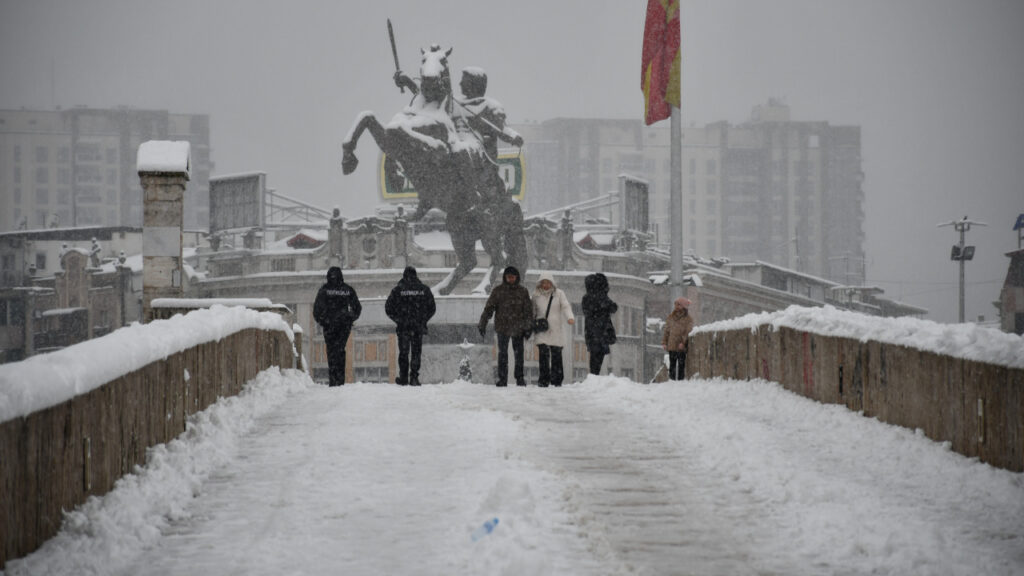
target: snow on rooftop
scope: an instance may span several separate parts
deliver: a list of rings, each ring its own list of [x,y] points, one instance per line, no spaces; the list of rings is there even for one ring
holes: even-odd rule
[[[1024,337],[972,324],[943,324],[915,318],[887,318],[840,310],[828,305],[822,307],[809,307],[791,306],[782,311],[755,313],[694,328],[694,333],[749,329],[754,331],[758,326],[769,325],[775,330],[782,327],[823,335],[854,339],[863,342],[876,341],[959,358],[1013,368],[1024,368]]]
[[[0,422],[23,416],[64,402],[78,395],[86,393],[120,377],[178,352],[206,342],[216,341],[246,328],[285,331],[292,340],[293,332],[280,315],[270,312],[259,312],[241,307],[227,307],[216,305],[208,309],[199,310],[165,320],[156,320],[145,325],[136,323],[103,336],[50,353],[33,356],[23,361],[0,365]]]
[[[183,173],[191,177],[190,151],[190,143],[186,141],[160,141],[152,140],[139,145],[137,160],[137,172]]]

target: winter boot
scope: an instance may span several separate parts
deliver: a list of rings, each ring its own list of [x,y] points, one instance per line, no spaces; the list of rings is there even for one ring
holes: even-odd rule
[[[418,378],[418,376],[412,376],[409,384],[412,386],[420,386],[421,384]]]

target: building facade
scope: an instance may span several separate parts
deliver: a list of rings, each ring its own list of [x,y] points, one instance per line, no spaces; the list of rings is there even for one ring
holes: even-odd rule
[[[764,261],[853,286],[864,282],[863,203],[860,127],[831,125],[826,122],[792,121],[788,106],[773,99],[765,105],[755,107],[749,121],[736,126],[723,122],[682,128],[682,172],[684,251],[709,257],[724,256],[736,261]],[[541,213],[617,190],[617,178],[624,173],[641,177],[649,183],[650,231],[659,245],[670,242],[670,132],[668,123],[646,126],[639,120],[561,119],[513,126],[526,139],[527,214]]]
[[[91,226],[142,226],[142,194],[136,167],[136,153],[140,143],[150,140],[179,140],[191,142],[192,178],[186,190],[185,207],[185,229],[207,229],[209,216],[209,176],[214,164],[210,160],[209,116],[196,114],[173,114],[166,111],[124,108],[102,109],[78,107],[64,110],[0,110],[0,231]]]

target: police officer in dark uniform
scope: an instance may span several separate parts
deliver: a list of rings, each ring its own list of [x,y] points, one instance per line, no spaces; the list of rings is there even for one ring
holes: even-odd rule
[[[418,386],[420,382],[418,377],[421,360],[422,338],[428,332],[427,323],[435,313],[436,307],[433,295],[430,289],[419,280],[415,267],[409,266],[403,271],[403,277],[391,291],[385,305],[385,311],[388,317],[395,322],[399,352],[398,362],[399,372],[396,384]]]
[[[355,290],[344,282],[341,267],[331,267],[327,273],[327,282],[319,289],[314,304],[313,317],[323,330],[329,367],[329,386],[339,386],[345,384],[346,346],[353,324],[361,314],[361,305]]]

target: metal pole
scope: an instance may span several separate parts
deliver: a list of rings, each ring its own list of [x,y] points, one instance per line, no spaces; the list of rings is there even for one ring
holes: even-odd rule
[[[959,266],[959,323],[963,323],[965,315],[965,264],[964,251],[966,224],[959,224],[955,227],[960,231],[960,238],[959,247],[960,251]]]
[[[682,270],[683,266],[683,233],[681,172],[682,168],[681,149],[681,121],[679,108],[672,106],[670,119],[671,125],[670,153],[671,157],[670,192],[671,264],[671,297],[673,301],[683,296]]]

